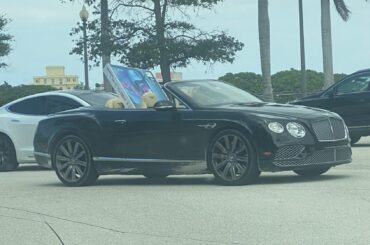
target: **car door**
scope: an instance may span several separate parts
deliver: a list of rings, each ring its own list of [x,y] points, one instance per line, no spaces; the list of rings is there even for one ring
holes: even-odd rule
[[[98,116],[103,129],[102,138],[104,150],[100,151],[107,156],[111,156],[115,158],[119,158],[134,159],[135,161],[153,159],[159,159],[176,160],[178,155],[177,152],[182,151],[181,147],[181,125],[179,115],[175,110],[160,111],[153,109],[125,109],[121,110],[106,110],[101,112]]]
[[[362,73],[360,74],[356,74],[347,78],[334,87],[333,93],[330,97],[328,104],[328,109],[337,113],[342,116],[345,121],[349,127],[358,126],[363,126],[370,125],[370,73]]]
[[[10,113],[6,123],[9,131],[10,136],[17,151],[17,158],[19,162],[34,162],[33,147],[33,140],[36,129],[39,121],[46,118],[45,104],[46,96],[38,96],[40,97],[29,98],[10,105],[7,109]]]

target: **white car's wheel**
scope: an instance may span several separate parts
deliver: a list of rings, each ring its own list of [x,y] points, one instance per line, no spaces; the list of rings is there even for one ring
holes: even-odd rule
[[[0,171],[10,171],[14,170],[18,167],[18,163],[16,159],[16,155],[13,143],[12,142],[8,137],[4,135],[0,135]]]

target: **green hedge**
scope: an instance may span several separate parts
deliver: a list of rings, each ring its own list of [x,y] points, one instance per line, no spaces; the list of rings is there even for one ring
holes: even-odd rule
[[[292,70],[282,71],[272,75],[272,83],[275,101],[277,102],[284,103],[293,100],[297,98],[302,97],[301,84],[301,73],[299,70],[291,69]],[[243,72],[239,73],[234,73],[236,74],[229,73],[219,78],[219,79],[232,84],[242,89],[257,95],[262,95],[263,91],[262,76],[258,74],[249,72]],[[307,93],[310,94],[315,93],[321,90],[323,86],[323,73],[311,70],[307,70],[306,77],[307,75]],[[345,74],[334,74],[335,82],[340,80],[347,75]]]
[[[27,85],[13,86],[9,85],[8,83],[4,82],[0,87],[0,106],[1,106],[9,102],[22,97],[38,93],[50,91],[55,91],[56,89],[50,86]]]

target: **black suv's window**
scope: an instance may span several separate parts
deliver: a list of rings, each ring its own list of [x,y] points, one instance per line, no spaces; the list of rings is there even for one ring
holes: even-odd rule
[[[52,114],[68,110],[75,109],[82,106],[81,104],[74,100],[73,99],[61,96],[53,95],[55,96],[47,96],[45,105],[46,107],[46,113],[48,114]]]
[[[41,96],[39,97],[26,99],[17,103],[14,104],[9,107],[9,111],[16,113],[30,115],[47,115],[46,111],[45,110],[45,96]]]
[[[336,89],[336,94],[341,95],[339,94],[344,94],[361,92],[368,91],[370,92],[370,84],[369,86],[370,80],[370,74],[363,74],[357,76],[351,77],[342,82]]]

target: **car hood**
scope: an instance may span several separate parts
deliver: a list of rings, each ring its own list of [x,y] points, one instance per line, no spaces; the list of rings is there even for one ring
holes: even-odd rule
[[[337,114],[322,109],[288,104],[268,103],[255,103],[251,104],[229,104],[216,107],[219,109],[238,110],[263,116],[268,115],[285,118],[294,118],[311,119],[332,116],[337,117]]]

